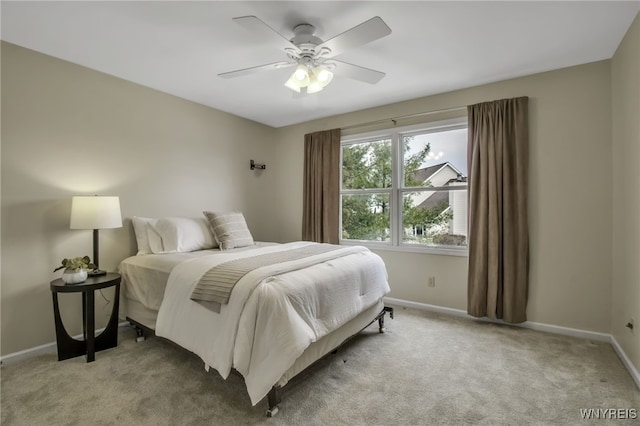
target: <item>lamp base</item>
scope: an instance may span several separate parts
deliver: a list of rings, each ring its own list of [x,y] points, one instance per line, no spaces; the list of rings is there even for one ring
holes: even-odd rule
[[[90,271],[88,274],[89,277],[94,276],[102,276],[107,274],[107,272],[103,270],[97,269]]]

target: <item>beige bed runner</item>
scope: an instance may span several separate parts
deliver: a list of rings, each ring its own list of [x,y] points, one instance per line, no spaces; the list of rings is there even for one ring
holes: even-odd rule
[[[275,264],[297,260],[332,251],[337,251],[345,248],[339,245],[323,244],[318,243],[294,249],[264,254],[228,261],[215,266],[208,270],[202,277],[192,292],[190,298],[194,301],[227,304],[232,290],[236,283],[246,274],[258,268]],[[324,257],[319,262],[330,260]],[[335,258],[340,257],[341,253],[336,253]],[[298,268],[292,266],[292,270]]]

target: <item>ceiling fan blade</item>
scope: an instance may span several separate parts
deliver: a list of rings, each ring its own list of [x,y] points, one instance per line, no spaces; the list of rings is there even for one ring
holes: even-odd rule
[[[300,49],[292,43],[290,41],[267,24],[255,16],[245,16],[233,18],[234,21],[245,28],[271,43],[281,50],[285,51],[292,50],[299,53]]]
[[[361,81],[372,84],[375,84],[381,80],[386,74],[382,72],[366,68],[340,61],[331,59],[331,62],[335,63],[336,67],[333,71],[334,74],[352,79]]]
[[[338,55],[352,48],[366,44],[390,34],[391,30],[381,18],[376,16],[328,40],[316,47],[316,51],[320,52],[323,47],[328,47],[331,51],[326,57],[330,58]]]
[[[219,77],[226,78],[233,78],[255,73],[260,72],[267,71],[284,68],[296,65],[295,63],[287,62],[278,62],[237,70],[218,74]]]

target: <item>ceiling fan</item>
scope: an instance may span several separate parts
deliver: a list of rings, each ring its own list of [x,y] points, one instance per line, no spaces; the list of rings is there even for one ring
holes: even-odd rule
[[[294,37],[289,40],[254,15],[233,18],[234,21],[271,43],[286,54],[288,60],[217,74],[223,78],[232,78],[254,73],[295,66],[297,68],[284,85],[297,93],[305,92],[310,94],[320,91],[331,82],[334,73],[338,75],[372,84],[376,83],[385,76],[385,73],[337,60],[332,58],[348,50],[368,43],[390,34],[391,30],[380,17],[372,18],[326,41],[322,40],[315,35],[315,26],[305,23],[299,24],[293,28]]]

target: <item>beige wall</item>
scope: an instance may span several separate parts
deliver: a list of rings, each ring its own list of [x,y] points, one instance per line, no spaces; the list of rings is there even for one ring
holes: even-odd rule
[[[100,232],[100,257],[102,269],[115,270],[119,261],[136,250],[130,220],[133,215],[163,216],[168,215],[201,216],[202,209],[238,209],[244,211],[256,237],[265,240],[274,239],[265,213],[273,205],[268,200],[273,187],[269,168],[260,174],[249,170],[249,159],[272,165],[271,128],[3,42],[2,47],[2,231],[1,350],[3,355],[55,341],[49,281],[60,276],[61,272],[51,273],[63,258],[92,253],[91,231],[69,230],[70,203],[72,195],[95,194],[120,196],[124,228]],[[63,316],[71,333],[81,333],[81,305],[76,295],[62,295]],[[97,300],[103,326],[109,308],[98,295]]]
[[[528,319],[532,321],[600,332],[609,332],[611,324],[611,219],[611,120],[610,61],[594,63],[410,101],[283,128],[277,129],[277,183],[280,188],[282,211],[279,234],[286,241],[300,238],[301,230],[303,135],[307,132],[345,126],[414,113],[439,110],[495,99],[526,95],[530,97],[530,230],[531,264]],[[380,251],[389,269],[391,297],[466,310],[466,257],[456,257]],[[429,275],[436,276],[436,288],[428,288],[426,282]]]
[[[612,60],[613,176],[613,246],[612,333],[636,367],[640,371],[640,179],[640,15],[639,13]],[[625,326],[631,317],[635,320],[633,333]]]

